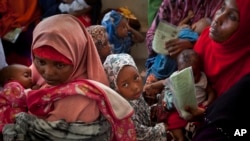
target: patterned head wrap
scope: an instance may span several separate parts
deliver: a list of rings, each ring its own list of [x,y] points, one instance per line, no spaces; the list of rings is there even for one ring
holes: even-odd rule
[[[121,21],[121,20],[125,18],[120,12],[113,10],[112,10],[105,14],[105,15],[102,20],[101,24],[106,27],[106,30],[108,34],[109,41],[112,45],[113,43],[114,48],[112,48],[112,52],[117,54],[118,53],[130,53],[131,48],[133,44],[131,32],[128,32],[128,36],[126,37],[122,37],[122,38],[118,36],[116,30],[119,25]]]
[[[100,25],[94,25],[87,27],[87,31],[89,32],[92,37],[95,44],[97,48],[98,51],[102,46],[103,48],[103,44],[104,44],[106,40],[105,36],[106,37],[105,35],[107,34],[106,29],[104,26]]]
[[[129,54],[122,53],[120,54],[112,54],[107,57],[103,65],[108,77],[110,82],[110,86],[112,89],[117,90],[117,86],[116,81],[117,81],[117,77],[120,71],[124,66],[129,65],[134,67],[138,70],[135,63],[133,59]]]

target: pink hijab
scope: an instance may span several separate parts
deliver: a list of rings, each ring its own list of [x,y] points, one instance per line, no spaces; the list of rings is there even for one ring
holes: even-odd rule
[[[34,30],[33,35],[32,50],[45,46],[49,46],[51,47],[66,57],[72,62],[74,66],[74,70],[71,76],[67,81],[70,81],[80,79],[89,79],[93,80],[98,81],[108,86],[109,84],[108,79],[105,72],[103,67],[98,53],[95,46],[94,42],[82,23],[75,17],[71,15],[67,14],[59,14],[61,15],[56,15],[49,18],[45,19],[38,24]],[[37,82],[37,84],[42,86],[45,85],[45,81],[43,79],[39,74],[33,64],[31,65],[32,70],[34,82]]]

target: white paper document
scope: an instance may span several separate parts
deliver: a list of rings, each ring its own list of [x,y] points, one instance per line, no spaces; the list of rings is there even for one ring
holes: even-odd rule
[[[152,43],[152,47],[153,49],[156,53],[168,55],[168,52],[165,48],[165,43],[171,39],[174,39],[178,37],[178,30],[176,26],[169,23],[165,21],[160,21],[156,29],[154,37]]]
[[[182,70],[178,72],[174,73],[169,77],[169,81],[170,89],[171,89],[173,93],[174,101],[175,106],[181,117],[187,120],[188,119],[191,117],[191,114],[185,111],[185,106],[189,106],[195,108],[197,108],[196,93],[195,88],[193,75],[192,68],[190,67],[187,68]]]

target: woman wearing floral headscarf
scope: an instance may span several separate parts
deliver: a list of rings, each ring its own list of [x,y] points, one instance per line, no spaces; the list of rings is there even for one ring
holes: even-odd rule
[[[37,25],[33,33],[32,53],[33,57],[33,70],[36,74],[35,82],[42,87],[38,90],[32,91],[27,95],[27,105],[30,114],[24,113],[16,115],[16,124],[5,126],[3,130],[4,138],[11,140],[71,140],[91,140],[118,141],[123,140],[128,141],[135,140],[135,132],[133,123],[130,117],[132,116],[133,110],[129,103],[107,86],[107,79],[100,59],[91,37],[79,20],[74,16],[67,14],[61,14],[46,18]]]
[[[154,126],[151,124],[150,115],[150,108],[147,104],[142,96],[143,83],[142,80],[135,63],[132,57],[128,54],[120,53],[122,54],[113,54],[109,55],[103,65],[105,69],[109,79],[111,88],[115,90],[122,96],[126,99],[127,99],[134,109],[135,113],[132,117],[133,120],[135,124],[136,129],[137,139],[139,141],[163,141],[167,140],[167,136],[165,124],[163,123],[159,123]]]

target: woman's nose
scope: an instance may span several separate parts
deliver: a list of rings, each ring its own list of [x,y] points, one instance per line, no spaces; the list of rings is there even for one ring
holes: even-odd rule
[[[54,74],[54,73],[53,69],[49,67],[45,67],[44,70],[44,76],[45,74],[48,78],[48,76],[53,76]]]
[[[220,25],[223,23],[224,18],[226,14],[227,13],[223,12],[215,16],[214,21],[215,24]]]
[[[140,89],[139,85],[138,84],[134,84],[133,86],[133,90],[134,92],[138,92]]]

